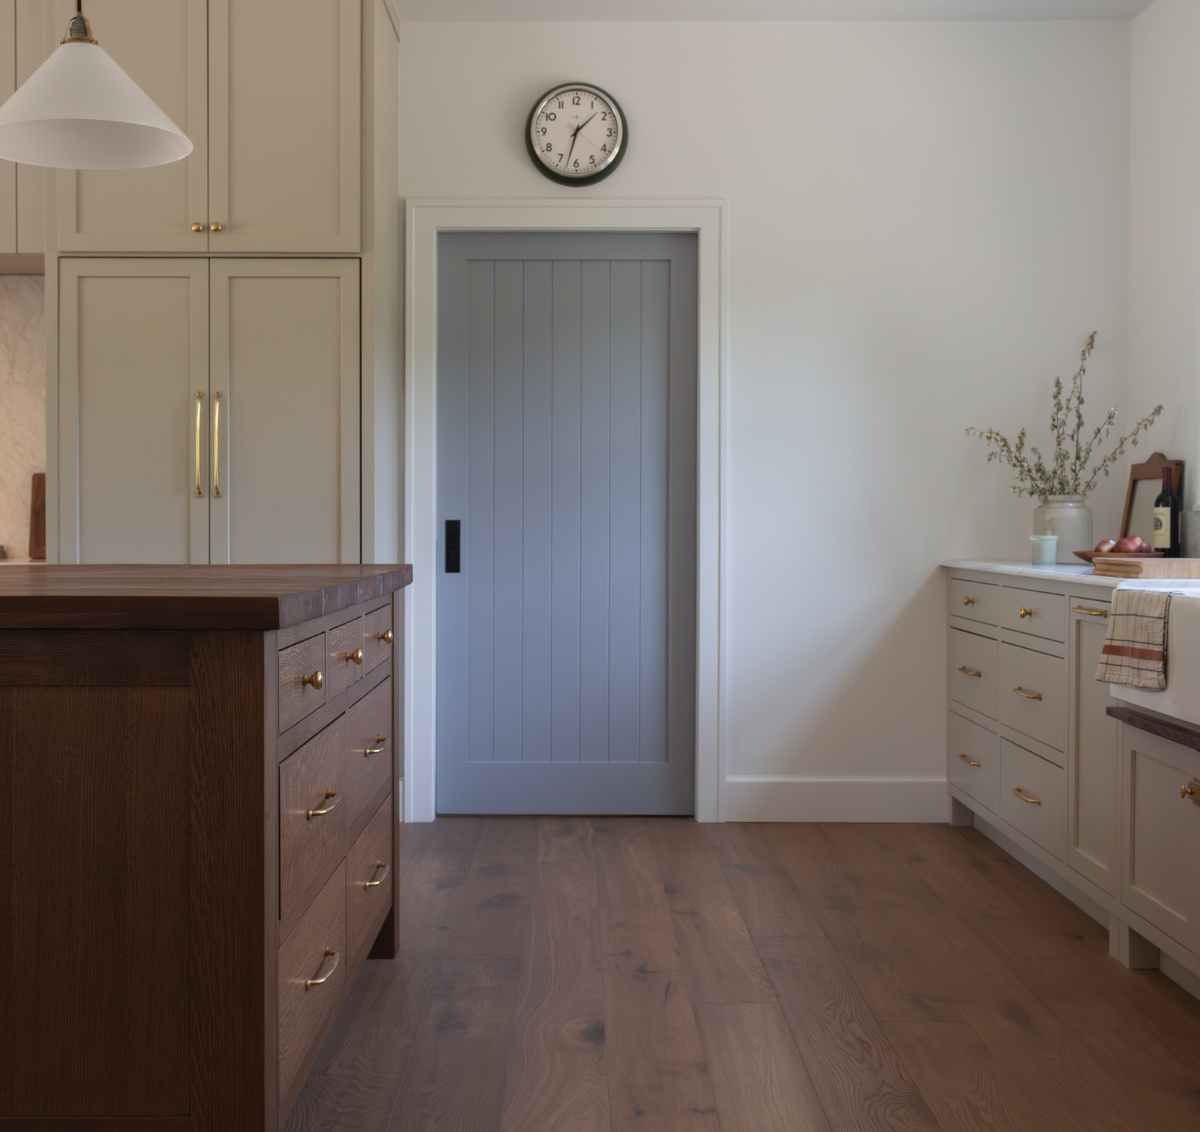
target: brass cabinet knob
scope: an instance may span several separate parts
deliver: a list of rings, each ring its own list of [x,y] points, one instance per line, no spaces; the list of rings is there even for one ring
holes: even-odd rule
[[[198,222],[191,225],[191,230],[196,233],[200,233],[205,230],[205,226],[201,223]]]
[[[970,606],[975,604],[975,599],[971,598],[967,596],[964,596],[963,601],[963,606]]]
[[[222,231],[222,223],[214,221],[210,225],[210,230],[214,232],[218,232]]]
[[[1184,784],[1186,785],[1181,786],[1181,799],[1186,799],[1189,797],[1194,796],[1196,792],[1194,787]]]
[[[388,644],[392,644],[394,639],[393,631],[390,628],[383,633],[376,633],[376,639],[384,642]]]
[[[1181,798],[1185,800],[1190,798],[1195,805],[1200,806],[1200,793],[1197,788],[1200,787],[1200,778],[1193,778],[1192,783],[1181,786]]]
[[[302,675],[301,682],[303,686],[311,685],[315,690],[321,690],[324,685],[324,676],[322,670],[318,670],[311,676],[306,674]]]
[[[1019,613],[1019,614],[1022,619],[1033,616],[1035,611],[1021,607]]]
[[[351,652],[347,652],[344,659],[348,662],[353,662],[358,665],[362,665],[363,661],[363,650],[359,648]]]

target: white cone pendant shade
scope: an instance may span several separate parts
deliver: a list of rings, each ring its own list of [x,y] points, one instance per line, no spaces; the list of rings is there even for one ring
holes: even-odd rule
[[[84,17],[76,15],[63,43],[0,109],[0,158],[32,165],[73,169],[114,169],[156,166],[185,158],[193,149],[193,143],[92,38]]]

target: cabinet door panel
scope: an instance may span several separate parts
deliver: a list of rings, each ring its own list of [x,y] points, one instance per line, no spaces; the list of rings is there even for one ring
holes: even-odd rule
[[[0,254],[17,252],[17,187],[16,164],[0,159]],[[15,37],[16,25],[15,0],[0,0],[0,103],[6,101],[16,88],[16,60]]]
[[[217,445],[222,494],[212,506],[212,561],[240,563],[327,563],[360,561],[359,267],[356,260],[212,260],[212,391],[222,393]]]
[[[88,0],[87,14],[100,44],[192,140],[195,147],[188,159],[147,169],[60,171],[57,178],[58,242],[65,251],[207,252],[207,29],[205,0]],[[75,7],[74,0],[56,0],[56,12],[64,29]],[[199,234],[192,231],[193,222],[206,225]]]
[[[222,227],[209,238],[213,252],[348,252],[360,250],[361,76],[361,17],[359,0],[210,0],[210,43],[211,219]]]
[[[143,260],[63,259],[60,268],[60,405],[59,430],[60,552],[62,562],[105,563],[206,563],[208,559],[208,265],[206,260]],[[197,497],[196,392],[202,392],[199,448],[201,496]]]
[[[41,167],[21,164],[16,166],[17,227],[16,236],[16,251],[21,254],[43,254],[45,247],[45,172]],[[46,14],[41,0],[16,0],[16,86],[20,86],[40,67],[50,52],[48,45]]]

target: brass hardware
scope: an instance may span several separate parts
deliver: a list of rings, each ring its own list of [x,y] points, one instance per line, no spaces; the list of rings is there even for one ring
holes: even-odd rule
[[[218,232],[222,231],[222,223],[214,221],[210,225],[210,230],[214,232]]]
[[[1080,606],[1075,606],[1071,611],[1075,613],[1090,615],[1096,617],[1102,617],[1107,618],[1109,615],[1107,610],[1095,610]]]
[[[966,754],[962,754],[960,753],[958,757],[962,761],[968,765],[977,768],[981,767],[981,762],[970,760]]]
[[[1042,800],[1025,795],[1020,787],[1018,787],[1013,789],[1013,794],[1021,800],[1030,804],[1042,805]]]
[[[1031,610],[1028,610],[1022,606],[1019,612],[1022,619],[1033,616],[1035,611]]]
[[[314,979],[306,979],[304,982],[305,991],[313,986],[321,985],[328,981],[339,965],[340,959],[339,953],[336,950],[325,948],[322,963],[325,957],[333,956],[334,960],[333,965],[323,977]]]
[[[78,10],[76,15],[71,18],[66,33],[60,42],[64,44],[69,43],[84,43],[97,44],[98,42],[93,36],[89,21]]]
[[[390,873],[390,862],[378,861],[374,863],[374,869],[385,868],[384,874],[376,880],[362,882],[365,888],[375,887],[381,885]]]
[[[309,685],[320,691],[324,685],[324,676],[322,670],[318,670],[311,676],[303,674],[301,678],[302,687]]]
[[[196,395],[195,454],[195,465],[196,483],[195,496],[203,499],[201,461],[201,403],[204,395],[203,391],[198,391]]]
[[[982,675],[981,671],[970,669],[964,666],[960,666],[958,670],[959,672],[971,677],[981,677]]]
[[[1033,700],[1041,701],[1043,698],[1042,694],[1029,692],[1019,686],[1013,689],[1013,692],[1028,699]]]
[[[376,639],[384,642],[388,644],[392,644],[394,639],[393,631],[390,628],[383,633],[376,633]]]
[[[220,400],[222,396],[221,391],[217,391],[214,396],[213,443],[213,498],[221,498],[222,494],[219,485],[219,418]]]
[[[196,233],[200,233],[204,232],[205,228],[202,223],[193,223],[191,226],[191,230]]]
[[[323,816],[329,813],[337,807],[341,800],[341,793],[326,789],[325,796],[327,803],[323,808],[313,809],[306,811],[308,821],[315,816]],[[332,798],[331,802],[327,801]]]
[[[974,605],[976,600],[967,596],[964,596],[963,603],[964,607]]]
[[[381,753],[386,747],[388,743],[388,738],[379,735],[375,740],[377,746],[364,748],[364,757],[368,757],[372,755]]]
[[[1181,787],[1181,798],[1186,799],[1190,797],[1192,801],[1195,805],[1200,806],[1200,778],[1193,778],[1190,784],[1187,784]]]
[[[359,648],[351,652],[345,653],[345,658],[346,662],[353,662],[358,665],[362,665],[363,661],[363,650]]]

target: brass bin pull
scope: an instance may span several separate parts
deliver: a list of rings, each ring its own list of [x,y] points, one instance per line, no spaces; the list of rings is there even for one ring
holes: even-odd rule
[[[324,685],[324,676],[322,670],[318,670],[311,676],[302,673],[301,681],[302,687],[310,685],[317,690],[321,690]]]
[[[378,861],[374,862],[374,869],[384,868],[384,872],[378,879],[362,882],[365,888],[375,887],[381,885],[386,879],[390,873],[390,862]]]
[[[972,760],[965,754],[960,753],[958,757],[962,761],[971,767],[980,768],[981,766],[981,762]]]
[[[337,951],[326,947],[324,950],[324,955],[323,959],[332,956],[334,959],[334,963],[322,978],[307,979],[304,982],[305,991],[314,986],[324,985],[336,970],[340,962],[340,956]]]
[[[326,799],[326,803],[323,808],[311,809],[306,812],[308,821],[315,816],[323,816],[335,809],[340,802],[342,797],[341,793],[329,790],[326,790],[325,795]]]
[[[1035,610],[1026,609],[1023,605],[1020,609],[1019,614],[1022,619],[1033,616],[1035,614]]]
[[[363,650],[359,648],[351,652],[347,652],[345,656],[346,663],[353,662],[358,665],[362,665],[363,661]]]
[[[1025,795],[1020,787],[1016,787],[1012,791],[1014,795],[1024,802],[1031,804],[1042,805],[1042,800]]]
[[[981,671],[968,668],[964,666],[960,666],[958,670],[959,672],[971,677],[981,677],[982,675]]]
[[[380,736],[373,741],[378,745],[364,748],[364,757],[368,757],[372,755],[382,753],[389,741],[386,737]]]
[[[1075,606],[1072,610],[1074,613],[1090,615],[1090,616],[1107,618],[1109,615],[1107,610],[1097,610],[1079,606]]]
[[[1019,686],[1013,689],[1013,692],[1027,699],[1041,701],[1043,698],[1042,694],[1030,692],[1023,689],[1023,688]]]
[[[968,596],[964,596],[963,601],[963,606],[968,607],[975,604],[975,599],[971,598]]]
[[[195,472],[196,478],[195,497],[203,498],[201,461],[202,463],[201,434],[203,391],[197,391],[196,396],[195,447]]]
[[[213,498],[221,498],[222,494],[219,485],[219,418],[220,400],[222,396],[221,390],[214,393],[213,438]]]
[[[388,629],[383,633],[377,633],[375,636],[376,640],[382,641],[390,645],[393,643],[394,637],[392,629]]]

